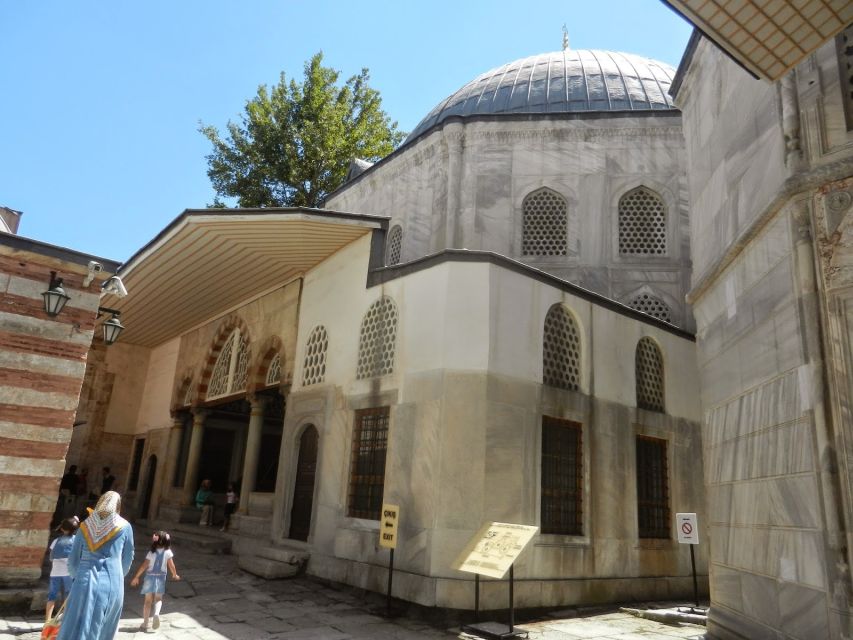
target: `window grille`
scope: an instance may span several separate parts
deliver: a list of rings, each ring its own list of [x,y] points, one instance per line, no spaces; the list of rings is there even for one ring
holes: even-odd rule
[[[250,354],[248,342],[239,329],[235,329],[225,342],[214,366],[208,387],[207,399],[213,399],[244,391],[247,385]]]
[[[186,384],[186,387],[183,399],[183,406],[188,406],[192,404],[193,397],[194,393],[194,386],[189,380]]]
[[[637,406],[642,409],[660,412],[664,412],[664,394],[663,361],[661,352],[657,344],[650,338],[644,337],[637,344],[635,359],[636,389]]]
[[[361,379],[380,376],[393,373],[394,368],[395,346],[398,314],[395,303],[388,297],[382,297],[370,306],[361,324],[357,378]]]
[[[579,423],[543,416],[542,423],[541,486],[541,533],[546,534],[583,535],[582,517],[583,478],[582,473],[582,429]]]
[[[672,324],[672,312],[668,305],[658,298],[648,293],[640,293],[632,298],[628,303],[629,307],[642,312],[671,324]]]
[[[529,194],[523,201],[522,242],[522,254],[528,256],[567,256],[567,204],[565,199],[559,194],[547,188],[543,188]]]
[[[398,265],[401,259],[402,241],[402,228],[398,225],[394,225],[390,231],[388,237],[386,252],[386,266]]]
[[[265,381],[265,385],[268,386],[279,384],[281,380],[281,359],[280,354],[276,353],[273,357],[268,367]]]
[[[645,187],[641,186],[623,195],[618,204],[619,252],[623,255],[637,255],[642,256],[666,254],[666,210],[663,201],[656,193]]]
[[[139,478],[145,442],[145,438],[139,438],[134,441],[134,445],[132,463],[127,485],[128,490],[132,491],[137,489]]]
[[[303,374],[302,385],[306,386],[323,382],[325,375],[326,357],[328,345],[328,339],[326,330],[324,326],[320,325],[314,328],[310,334],[306,344],[303,368]]]
[[[853,25],[850,25],[837,36],[836,40],[841,89],[846,119],[847,131],[853,130]]]
[[[664,440],[638,435],[636,439],[636,462],[638,517],[638,530],[640,538],[670,538],[670,514],[668,500],[667,444]]]
[[[356,410],[354,431],[352,445],[348,516],[353,517],[380,520],[384,488],[385,470],[390,407]]]
[[[563,389],[576,391],[580,389],[581,370],[580,347],[580,335],[577,324],[569,311],[562,304],[554,304],[546,315],[544,326],[543,353],[543,384]]]

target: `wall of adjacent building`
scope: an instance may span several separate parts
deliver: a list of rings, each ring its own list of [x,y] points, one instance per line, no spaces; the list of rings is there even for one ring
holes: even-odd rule
[[[0,251],[0,587],[32,584],[39,579],[52,515],[57,504],[59,483],[64,467],[93,333],[99,298],[100,280],[84,286],[86,267],[54,256],[62,251],[55,248],[45,254],[2,243]],[[71,298],[59,316],[51,319],[43,310],[42,292],[48,288],[51,270],[64,279],[63,287]]]
[[[300,314],[294,381],[288,400],[272,537],[280,542],[287,539],[299,440],[308,423],[319,429],[319,451],[308,573],[378,591],[386,578],[387,551],[377,548],[379,522],[347,517],[347,496],[355,409],[390,406],[384,501],[401,506],[400,536],[395,561],[395,594],[422,604],[455,607],[473,607],[472,576],[451,569],[456,556],[483,523],[492,520],[538,525],[542,415],[571,419],[583,424],[584,462],[584,535],[576,536],[539,535],[516,565],[518,606],[533,606],[687,596],[692,588],[688,549],[673,540],[639,540],[637,530],[635,438],[638,433],[667,439],[671,512],[694,511],[705,521],[694,342],[651,323],[645,323],[495,264],[448,261],[366,289],[363,283],[370,243],[365,238],[348,246],[306,275]],[[582,335],[583,369],[581,392],[564,391],[542,386],[542,326],[549,307],[562,302],[577,316]],[[355,379],[362,316],[382,294],[391,297],[399,312],[393,373],[379,378]],[[660,344],[665,358],[666,414],[636,409],[634,355],[638,338],[649,335]],[[329,339],[324,382],[305,386],[302,381],[305,339],[318,324],[325,327]],[[486,583],[482,606],[501,607],[506,593]],[[705,574],[707,543],[704,533],[699,552],[700,573]]]
[[[331,209],[386,215],[402,227],[402,261],[408,261],[448,247],[492,251],[519,260],[614,299],[625,301],[642,291],[652,292],[672,309],[675,325],[692,328],[692,317],[684,301],[690,277],[687,194],[680,114],[648,117],[609,117],[566,120],[539,118],[521,122],[488,120],[448,123],[346,185],[330,197],[326,205]],[[665,256],[620,256],[618,240],[618,198],[641,184],[659,193],[667,210],[667,252]],[[561,194],[568,204],[568,247],[566,256],[535,257],[522,255],[522,209],[525,196],[544,186]]]
[[[836,190],[846,203],[835,215],[849,213],[850,187],[830,182],[853,173],[853,138],[844,126],[835,42],[830,42],[780,83],[771,84],[754,79],[706,41],[701,42],[692,57],[676,100],[683,111],[691,201],[691,232],[694,267],[692,301],[696,318],[703,421],[703,442],[709,513],[711,609],[708,628],[713,638],[841,638],[850,636],[850,579],[844,523],[850,512],[849,480],[839,474],[850,468],[850,422],[826,406],[826,398],[850,395],[839,383],[827,385],[826,305],[816,270],[823,262],[826,238],[824,201]],[[849,372],[849,354],[839,354],[840,370]],[[849,328],[837,334],[849,343]]]

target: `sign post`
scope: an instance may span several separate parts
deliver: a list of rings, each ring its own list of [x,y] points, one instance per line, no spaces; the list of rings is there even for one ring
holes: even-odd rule
[[[679,543],[689,545],[693,580],[694,595],[695,607],[699,606],[698,586],[695,561],[694,545],[699,544],[698,523],[697,517],[695,513],[677,513],[676,518],[677,534]]]
[[[391,613],[392,583],[393,577],[394,553],[397,543],[397,532],[399,516],[399,506],[388,504],[382,504],[382,516],[380,520],[380,532],[379,543],[381,547],[388,548],[390,552],[388,578],[386,611],[389,616]]]
[[[485,524],[470,541],[454,563],[453,568],[475,574],[475,625],[463,625],[463,630],[481,637],[499,640],[522,637],[527,637],[528,633],[516,631],[514,627],[514,562],[539,529],[535,526],[494,522]],[[483,575],[499,579],[503,578],[509,570],[509,625],[504,625],[493,622],[479,624],[479,576]]]

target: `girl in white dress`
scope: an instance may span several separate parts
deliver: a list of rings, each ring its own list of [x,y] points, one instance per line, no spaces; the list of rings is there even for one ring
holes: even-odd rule
[[[151,549],[137,571],[130,585],[136,587],[143,572],[145,575],[141,592],[145,597],[143,609],[143,621],[139,630],[143,632],[148,631],[148,621],[153,609],[153,629],[158,629],[160,625],[160,614],[163,596],[165,592],[166,576],[167,568],[173,580],[180,580],[173,559],[174,555],[170,548],[171,544],[171,535],[163,530],[153,533]]]

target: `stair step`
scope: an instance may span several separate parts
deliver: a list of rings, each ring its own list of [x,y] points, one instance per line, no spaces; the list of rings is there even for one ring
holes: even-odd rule
[[[256,550],[255,555],[258,557],[274,561],[298,565],[306,563],[310,556],[309,552],[299,549],[283,546],[279,547],[264,547]]]
[[[158,523],[153,529],[160,528],[167,531],[171,534],[174,544],[179,547],[184,546],[191,546],[202,553],[217,554],[227,554],[231,552],[232,542],[228,537],[218,535],[218,531],[193,525],[176,523]]]
[[[267,579],[279,579],[293,577],[299,573],[302,567],[301,563],[293,564],[250,555],[242,555],[238,557],[238,564],[239,568],[252,574]]]

